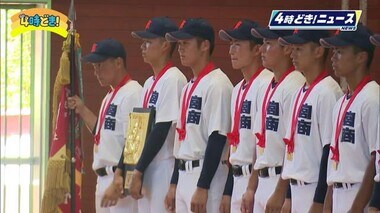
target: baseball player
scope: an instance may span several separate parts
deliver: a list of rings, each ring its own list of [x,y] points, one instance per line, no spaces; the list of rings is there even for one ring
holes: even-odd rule
[[[228,78],[210,59],[214,46],[214,31],[211,25],[203,19],[185,19],[181,24],[178,31],[166,33],[166,40],[179,43],[178,49],[182,65],[191,68],[194,76],[192,80],[184,87],[181,97],[180,115],[177,124],[177,130],[175,138],[174,153],[178,164],[173,173],[172,181],[165,201],[168,211],[174,211],[174,201],[176,212],[218,212],[227,177],[228,169],[227,165],[223,164],[221,160],[227,160],[226,134],[230,131],[230,115],[229,117],[232,85]]]
[[[331,146],[331,151],[328,158],[327,183],[329,186],[326,197],[325,208],[330,209],[334,212],[346,212],[352,210],[361,209],[360,212],[364,210],[368,202],[373,181],[373,173],[368,165],[374,165],[375,159],[375,155],[371,153],[375,148],[378,127],[379,107],[379,85],[374,81],[372,81],[369,75],[369,68],[373,57],[374,47],[369,40],[371,33],[368,29],[359,23],[355,32],[338,32],[337,36],[321,39],[321,44],[326,47],[334,47],[334,52],[332,59],[332,66],[337,77],[345,77],[348,84],[348,91],[336,104],[333,111],[333,126]],[[361,202],[353,203],[356,194],[361,195]],[[358,190],[363,183],[362,188],[367,190]]]
[[[327,189],[326,178],[326,172],[327,160],[324,164],[321,174],[319,170],[321,164],[322,152],[327,156],[329,152],[330,146],[332,123],[331,116],[325,116],[331,114],[336,101],[344,94],[339,85],[332,77],[330,77],[325,69],[325,63],[329,50],[319,45],[319,40],[329,36],[328,31],[320,30],[295,30],[292,36],[287,36],[279,38],[279,42],[284,45],[292,45],[293,49],[291,56],[295,68],[304,74],[306,81],[304,85],[299,88],[293,96],[290,110],[290,118],[287,122],[287,130],[284,140],[286,147],[286,151],[281,179],[290,179],[291,191],[291,212],[307,212],[317,210],[316,207],[319,207],[318,212],[322,212],[325,195]],[[313,209],[310,209],[314,201]],[[317,189],[318,182],[320,183]]]
[[[262,102],[262,98],[258,92],[261,86],[268,84],[273,77],[273,73],[266,69],[262,66],[261,57],[259,49],[262,44],[262,39],[252,36],[251,31],[252,27],[258,27],[257,23],[247,20],[240,20],[234,26],[233,30],[219,30],[219,37],[223,40],[231,42],[229,52],[233,69],[240,69],[244,78],[233,88],[231,103],[231,109],[232,127],[230,133],[226,134],[230,147],[230,156],[229,160],[232,167],[233,178],[228,178],[225,189],[233,187],[232,195],[225,190],[225,195],[231,196],[231,204],[230,211],[233,212],[240,212],[242,197],[248,184],[252,169],[252,159],[254,162],[256,158],[255,147],[256,137],[252,134],[252,130],[258,109],[258,105]],[[230,212],[224,206],[221,206],[221,211],[226,212]]]
[[[256,118],[253,132],[257,138],[256,149],[256,154],[257,158],[253,168],[257,171],[258,178],[252,173],[249,186],[243,196],[242,209],[245,212],[251,212],[251,206],[246,204],[251,202],[254,194],[254,203],[253,212],[257,213],[266,211],[273,210],[273,207],[267,205],[268,199],[274,192],[277,195],[275,188],[280,179],[285,151],[285,145],[283,141],[286,129],[285,122],[289,117],[291,97],[295,90],[303,85],[305,80],[301,73],[296,71],[291,61],[290,55],[292,50],[290,45],[282,46],[278,43],[277,38],[284,36],[291,35],[292,31],[269,30],[268,28],[254,28],[250,31],[255,37],[262,38],[264,43],[260,48],[263,63],[264,67],[273,71],[274,75],[273,79],[264,87],[262,104],[259,107],[259,112]],[[281,210],[285,196],[273,203]],[[289,182],[283,184],[287,187]]]
[[[175,130],[179,107],[179,100],[183,86],[186,84],[186,78],[178,68],[174,67],[171,61],[171,57],[176,45],[177,44],[167,42],[164,37],[167,32],[178,30],[178,27],[169,18],[163,17],[157,17],[149,20],[145,26],[145,30],[132,32],[132,36],[143,41],[141,48],[144,61],[150,64],[153,70],[154,75],[147,79],[144,85],[140,106],[147,108],[155,108],[156,112],[155,123],[153,128],[150,132],[140,158],[134,171],[129,191],[132,197],[138,200],[138,206],[139,212],[165,212],[164,202],[165,194],[162,192],[168,189],[174,165],[173,149]],[[117,171],[116,171],[114,184],[117,185],[117,181],[122,179],[123,162],[124,156],[122,154]],[[113,198],[110,195],[109,199]]]
[[[128,212],[137,212],[137,202],[130,197],[127,197],[111,203],[101,203],[102,198],[107,188],[111,183],[113,179],[113,175],[124,145],[126,128],[128,123],[128,116],[134,106],[138,105],[142,88],[138,82],[131,79],[127,73],[126,68],[126,53],[122,44],[114,39],[106,39],[101,41],[94,43],[91,50],[91,53],[83,58],[84,61],[92,63],[94,67],[94,72],[101,86],[110,87],[110,90],[103,100],[98,117],[86,107],[81,99],[77,96],[68,98],[68,107],[75,110],[84,120],[88,128],[94,135],[93,169],[97,175],[97,181],[95,201],[97,213]]]
[[[375,165],[376,171],[376,175],[374,179],[375,181],[373,192],[369,206],[369,212],[375,212],[380,211],[380,116],[379,118],[378,125],[378,129],[377,134],[378,132],[377,141],[377,145],[376,150],[377,148],[376,155]],[[380,35],[375,35],[370,37],[370,42],[376,46],[380,46]]]

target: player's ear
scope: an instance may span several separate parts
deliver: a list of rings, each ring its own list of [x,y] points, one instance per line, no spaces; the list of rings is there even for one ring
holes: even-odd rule
[[[290,57],[290,56],[292,52],[292,45],[287,45],[283,46],[283,53],[288,56]]]
[[[325,53],[325,48],[319,45],[316,45],[314,48],[314,54],[316,58],[320,58],[324,57]]]
[[[356,59],[359,64],[365,64],[366,66],[368,59],[368,53],[363,51],[361,51],[356,54]]]
[[[116,67],[121,68],[125,67],[124,66],[124,62],[122,58],[120,57],[119,57],[115,59],[115,63]]]
[[[166,41],[168,40],[163,39],[161,42],[161,48],[162,52],[170,52],[172,47],[170,42]]]
[[[211,47],[210,41],[206,40],[203,40],[200,45],[200,47],[201,51],[205,51],[209,52],[209,51]]]
[[[260,50],[261,44],[256,44],[252,47],[252,51],[254,54],[254,56],[258,57],[258,56],[262,55],[261,54]]]

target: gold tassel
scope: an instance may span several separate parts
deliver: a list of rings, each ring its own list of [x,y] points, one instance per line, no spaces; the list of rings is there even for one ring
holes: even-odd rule
[[[69,172],[70,164],[69,160],[64,158],[56,159],[53,158],[48,160],[47,176],[45,180],[45,188],[43,200],[41,210],[42,213],[55,213],[59,212],[58,207],[59,204],[64,202],[65,195],[70,192],[70,177]]]

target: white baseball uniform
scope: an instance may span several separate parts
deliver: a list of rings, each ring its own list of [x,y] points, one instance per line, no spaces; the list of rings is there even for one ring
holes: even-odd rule
[[[314,196],[319,176],[319,170],[323,147],[331,142],[332,124],[331,116],[334,106],[343,93],[339,85],[332,77],[328,76],[323,79],[313,87],[302,106],[300,105],[306,93],[307,89],[304,85],[294,94],[291,109],[292,115],[294,112],[294,105],[297,104],[296,113],[300,106],[296,127],[294,134],[294,151],[291,159],[284,157],[284,164],[282,174],[282,179],[292,179],[297,180],[297,184],[291,185],[292,199],[292,212],[308,212],[313,201]],[[291,138],[291,126],[292,120],[291,115],[289,120],[286,134],[286,138]],[[298,94],[299,97],[297,101]]]
[[[219,69],[215,69],[203,77],[193,92],[191,97],[189,106],[186,110],[187,119],[186,122],[186,135],[183,141],[179,141],[179,135],[176,133],[174,148],[174,155],[177,159],[188,160],[200,160],[200,166],[193,168],[189,168],[185,171],[179,171],[178,183],[176,193],[176,212],[191,212],[191,199],[197,187],[197,183],[202,169],[204,156],[209,136],[216,130],[222,135],[226,135],[230,130],[231,123],[229,114],[230,110],[230,106],[231,94],[233,86],[227,76]],[[228,166],[220,163],[211,183],[208,193],[207,205],[206,210],[211,213],[218,212],[228,172]],[[189,81],[182,92],[181,99],[182,100],[187,87],[191,87],[194,81]],[[227,142],[226,144],[221,159],[227,160]],[[176,127],[181,128],[179,121]],[[179,118],[181,121],[181,112]],[[181,109],[183,107],[181,102]]]
[[[139,212],[147,213],[152,212],[165,212],[164,200],[165,198],[165,193],[169,187],[174,164],[173,148],[174,144],[175,128],[179,111],[180,101],[180,96],[183,88],[187,81],[186,78],[180,70],[176,67],[171,67],[164,73],[155,86],[148,103],[148,107],[156,109],[156,123],[163,122],[168,122],[172,121],[172,126],[169,131],[165,141],[160,150],[144,172],[144,176],[142,192],[144,196],[143,198],[138,200],[138,206]],[[140,102],[141,107],[144,100],[144,94],[151,89],[155,77],[152,76],[145,81],[142,93],[142,98]]]
[[[370,152],[375,149],[375,143],[377,135],[379,112],[379,86],[376,82],[372,81],[365,85],[356,97],[349,108],[343,121],[342,131],[339,136],[339,163],[335,170],[333,160],[330,160],[334,153],[330,152],[329,156],[327,174],[327,183],[334,186],[333,193],[333,212],[346,212],[350,209],[354,199],[359,189],[370,159]],[[350,99],[345,94],[336,104],[333,111],[333,126],[331,147],[335,147],[335,135],[337,119],[342,117],[345,108]]]
[[[231,113],[232,123],[234,123],[235,107],[236,103],[240,103],[244,90],[248,89],[247,93],[243,102],[240,114],[239,133],[239,142],[235,151],[232,147],[230,150],[230,156],[229,160],[232,166],[242,166],[244,170],[248,170],[242,176],[234,176],[233,190],[231,200],[231,212],[240,212],[242,197],[247,187],[250,176],[249,165],[252,165],[252,161],[255,157],[256,153],[255,152],[256,137],[252,134],[254,123],[259,106],[262,102],[262,98],[259,92],[260,88],[269,84],[273,77],[273,73],[265,68],[254,80],[249,88],[242,88],[242,84],[247,82],[244,79],[235,86],[232,93],[231,104]],[[238,94],[240,94],[238,102],[235,101],[238,97]],[[237,125],[235,123],[231,126]]]
[[[118,201],[117,205],[109,208],[101,208],[100,203],[105,191],[112,182],[114,174],[112,168],[112,167],[117,165],[124,146],[129,117],[129,113],[132,112],[133,108],[139,104],[142,87],[137,81],[130,80],[123,86],[119,90],[112,101],[106,113],[105,119],[103,124],[96,127],[96,133],[100,128],[100,138],[98,147],[94,149],[93,170],[106,167],[107,175],[105,176],[98,176],[95,196],[96,210],[97,213],[105,213],[137,212],[137,201],[134,200],[129,196]],[[99,115],[102,111],[106,104],[113,94],[109,92],[103,100]]]
[[[293,71],[286,76],[274,92],[270,100],[268,96],[265,123],[265,147],[264,149],[256,145],[256,154],[257,158],[254,166],[254,170],[258,170],[268,168],[268,172],[269,176],[265,178],[259,177],[258,187],[255,194],[254,211],[255,213],[260,212],[264,212],[267,201],[273,192],[276,186],[281,173],[277,173],[275,167],[283,166],[283,162],[285,150],[285,145],[283,141],[286,131],[286,121],[288,121],[291,113],[291,100],[294,92],[305,83],[305,79],[301,73],[297,71]],[[261,103],[255,122],[254,129],[254,133],[261,133],[262,129],[262,105]],[[274,85],[266,85],[265,90],[259,94],[265,94],[268,87],[270,89],[268,94],[272,93],[274,89]],[[271,81],[270,84],[274,84]]]

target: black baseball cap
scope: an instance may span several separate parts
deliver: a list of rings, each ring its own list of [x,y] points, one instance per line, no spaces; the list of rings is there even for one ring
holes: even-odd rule
[[[262,44],[263,42],[261,38],[254,37],[251,33],[251,29],[255,27],[259,27],[259,25],[255,22],[248,20],[239,20],[234,26],[232,30],[225,30],[221,29],[219,32],[219,36],[222,40],[227,41],[234,40],[232,39],[239,40],[249,40],[253,41],[258,44]]]
[[[179,29],[173,21],[166,17],[156,17],[151,19],[147,22],[147,23],[144,31],[134,31],[131,33],[132,37],[142,39],[151,39],[161,37],[165,37],[165,34],[169,32],[177,31]]]
[[[371,37],[372,33],[370,30],[360,23],[357,26],[357,27],[356,31],[337,31],[337,35],[336,35],[332,37],[324,38],[320,39],[320,44],[325,47],[328,48],[347,46],[352,46],[350,45],[356,46],[370,52],[373,52],[375,48],[373,44],[370,41],[370,35]]]
[[[376,46],[380,46],[380,34],[376,35],[374,35],[370,37],[370,40],[372,44]]]
[[[173,42],[175,42],[179,40],[184,40],[191,39],[195,37],[203,38],[204,39],[210,41],[210,43],[214,43],[215,36],[213,27],[205,20],[201,18],[188,18],[190,19],[183,20],[181,23],[178,31],[171,32],[167,33],[165,37],[168,41]]]
[[[88,62],[92,63],[96,63],[101,62],[109,58],[116,58],[120,57],[124,59],[125,61],[126,57],[126,52],[124,47],[123,44],[116,40],[111,38],[94,43],[91,49],[91,53],[83,57],[82,60]]]
[[[282,37],[292,35],[293,31],[294,30],[271,30],[268,28],[257,27],[251,29],[251,34],[255,37],[259,38],[272,39],[277,39],[280,37]]]
[[[289,36],[280,37],[278,40],[280,44],[284,45],[297,44],[305,44],[311,42],[315,43],[320,44],[319,42],[321,38],[325,38],[330,36],[329,31],[325,30],[294,30],[293,33],[293,35]]]

